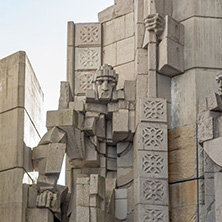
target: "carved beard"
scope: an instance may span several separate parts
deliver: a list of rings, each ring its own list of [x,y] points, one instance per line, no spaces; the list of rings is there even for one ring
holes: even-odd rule
[[[100,93],[98,93],[98,98],[99,100],[103,100],[106,101],[111,100],[112,96],[112,91],[114,90],[110,90],[108,91],[104,91]]]

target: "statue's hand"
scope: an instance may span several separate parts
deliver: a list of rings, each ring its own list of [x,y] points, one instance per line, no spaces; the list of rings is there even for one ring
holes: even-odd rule
[[[39,195],[37,197],[36,203],[38,207],[40,207],[53,208],[56,204],[57,198],[58,200],[57,194],[47,190],[45,191]]]
[[[153,31],[157,34],[156,35],[160,36],[162,33],[164,29],[165,21],[163,17],[157,13],[153,14],[151,14],[147,16],[144,20],[146,29],[149,31]]]

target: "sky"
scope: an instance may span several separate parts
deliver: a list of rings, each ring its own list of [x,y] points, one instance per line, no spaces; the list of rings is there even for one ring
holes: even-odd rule
[[[66,55],[67,33],[67,21],[74,21],[75,23],[86,22],[98,22],[97,13],[114,4],[114,0],[0,0],[0,59],[1,59],[21,50],[26,52],[28,56],[44,94],[44,106],[45,112],[48,110],[55,110],[58,108],[58,104],[60,88],[60,81],[66,81]],[[64,169],[59,181],[60,184],[64,184]]]
[[[74,21],[75,23],[84,22],[98,22],[97,13],[114,4],[114,0],[0,0],[0,59],[21,50],[26,52],[42,88],[44,95],[45,110],[56,110],[58,107],[58,103],[60,87],[60,81],[66,81],[66,54],[67,32],[67,21]]]

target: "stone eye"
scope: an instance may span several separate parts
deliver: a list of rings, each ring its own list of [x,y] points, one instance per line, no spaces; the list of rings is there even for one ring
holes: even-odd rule
[[[99,84],[102,85],[103,84],[103,80],[99,80]]]

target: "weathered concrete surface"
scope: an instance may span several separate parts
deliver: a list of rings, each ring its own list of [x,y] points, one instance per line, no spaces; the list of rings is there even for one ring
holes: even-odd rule
[[[36,146],[43,132],[42,120],[43,109],[42,105],[43,99],[43,94],[29,61],[25,52],[20,51],[10,56],[0,60],[0,128],[0,147],[2,151],[2,154],[0,158],[0,170],[7,169],[13,167],[24,167],[27,160],[25,160],[24,147],[26,146],[31,147]]]
[[[171,104],[172,120],[171,124],[173,129],[179,127],[186,125],[194,124],[197,120],[198,105],[200,101],[206,97],[211,93],[213,93],[216,91],[217,87],[215,79],[216,75],[221,71],[218,69],[213,70],[211,69],[205,69],[200,68],[196,69],[193,69],[185,72],[183,75],[179,75],[172,78],[171,85]]]
[[[27,195],[28,188],[27,186],[22,184],[23,174],[24,176],[25,171],[22,169],[15,168],[15,169],[5,171],[0,173],[0,209],[1,221],[4,222],[14,222],[15,220],[19,222],[23,222],[25,221],[25,217],[27,202]]]
[[[25,52],[20,51],[1,60],[0,61],[0,150],[1,154],[0,159],[0,209],[1,221],[8,222],[16,221],[21,222],[25,221],[27,201],[27,193],[28,189],[27,185],[23,185],[22,182],[25,171],[32,171],[31,156],[31,149],[29,148],[37,145],[44,130],[42,123],[43,105],[43,94],[30,63]]]
[[[189,126],[186,126],[172,130],[169,131],[169,181],[172,182],[194,178],[196,177],[196,145],[195,136],[196,132],[194,124]]]

